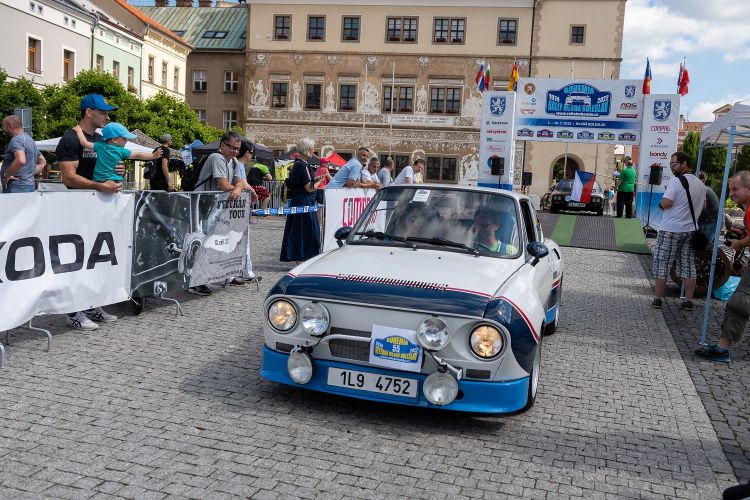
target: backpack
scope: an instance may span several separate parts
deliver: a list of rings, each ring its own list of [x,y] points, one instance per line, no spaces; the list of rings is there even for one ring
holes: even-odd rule
[[[153,176],[156,170],[156,167],[155,160],[150,160],[145,163],[144,167],[143,178],[148,179],[152,179]]]
[[[210,176],[198,184],[198,182],[203,167],[208,159],[209,155],[204,155],[194,162],[193,166],[186,169],[182,178],[181,185],[183,191],[193,191],[201,185],[212,180],[213,176]]]

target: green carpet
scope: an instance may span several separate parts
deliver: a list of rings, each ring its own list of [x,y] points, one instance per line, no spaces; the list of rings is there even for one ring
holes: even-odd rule
[[[616,245],[618,250],[624,252],[640,254],[649,254],[651,253],[646,243],[640,220],[638,219],[624,219],[613,218],[615,233]]]
[[[549,237],[562,246],[571,246],[571,242],[577,216],[575,215],[561,214],[551,236]]]

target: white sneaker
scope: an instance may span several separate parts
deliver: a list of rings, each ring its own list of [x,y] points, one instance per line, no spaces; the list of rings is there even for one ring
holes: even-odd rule
[[[115,322],[118,318],[118,316],[107,313],[100,307],[84,311],[85,314],[90,320],[98,322]]]
[[[83,312],[78,312],[72,319],[69,315],[66,319],[66,324],[74,329],[87,330],[96,330],[99,326],[88,318]]]

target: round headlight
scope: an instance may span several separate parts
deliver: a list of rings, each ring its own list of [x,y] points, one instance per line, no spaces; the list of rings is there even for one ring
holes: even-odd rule
[[[297,314],[293,304],[286,300],[281,299],[272,303],[268,310],[268,319],[270,324],[276,329],[281,332],[289,332],[295,324],[297,320]]]
[[[480,325],[473,330],[470,336],[470,345],[472,352],[481,358],[488,359],[493,357],[501,352],[503,345],[503,337],[500,331],[495,327],[488,325]]]
[[[428,401],[435,405],[447,405],[454,401],[458,393],[458,382],[453,376],[447,373],[436,372],[429,375],[425,380],[423,384],[423,393]]]
[[[312,360],[309,354],[297,348],[290,353],[287,363],[287,369],[290,377],[295,382],[299,384],[305,384],[310,381],[313,373],[313,367]]]
[[[309,303],[301,308],[299,316],[300,316],[300,322],[305,332],[306,333],[313,336],[321,336],[326,332],[330,323],[330,316],[328,310],[322,305],[318,303]]]
[[[423,320],[417,329],[417,336],[420,343],[425,349],[433,351],[440,350],[448,344],[450,336],[447,325],[444,321],[439,318],[433,316]]]

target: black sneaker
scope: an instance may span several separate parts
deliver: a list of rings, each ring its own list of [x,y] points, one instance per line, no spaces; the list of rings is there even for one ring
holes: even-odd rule
[[[692,301],[688,300],[683,300],[681,303],[680,307],[682,310],[689,311],[693,311],[694,309],[694,305]]]
[[[208,296],[212,294],[212,291],[205,285],[199,285],[201,286],[194,287],[190,287],[187,291],[188,293],[200,295],[204,296]]]
[[[235,277],[228,281],[227,285],[239,286],[243,286],[245,285],[245,281],[241,279]]]
[[[713,361],[724,363],[728,363],[732,362],[730,352],[729,350],[718,350],[722,348],[715,344],[709,346],[706,348],[700,348],[695,351],[695,355],[702,358]]]
[[[651,303],[651,307],[655,309],[662,309],[662,299],[658,298],[654,298],[652,302]]]

